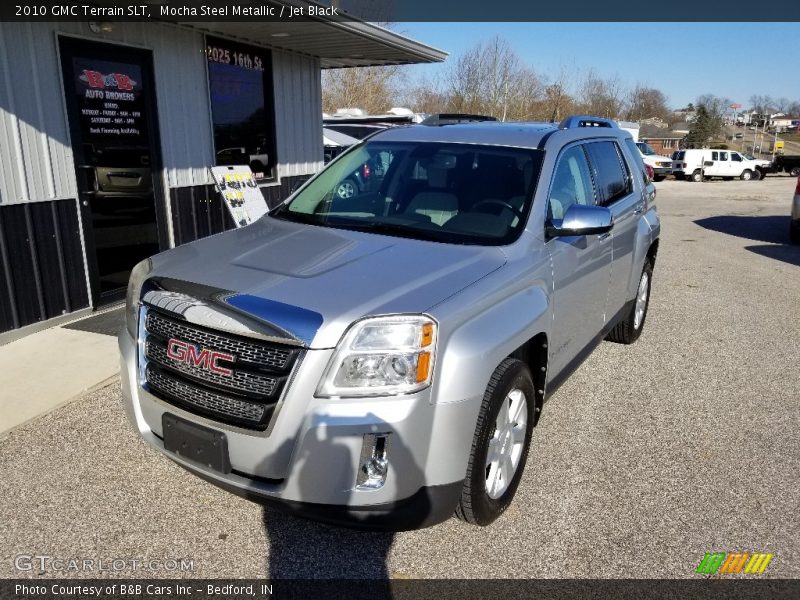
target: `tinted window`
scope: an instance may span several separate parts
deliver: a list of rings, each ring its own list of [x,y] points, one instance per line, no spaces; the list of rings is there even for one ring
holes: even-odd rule
[[[629,190],[628,176],[617,145],[611,141],[601,141],[587,144],[587,148],[592,164],[599,193],[603,204],[607,204],[627,194]]]
[[[627,138],[625,142],[631,152],[631,155],[635,164],[641,175],[641,179],[643,186],[646,186],[648,179],[646,169],[645,169],[643,160],[637,150],[637,145],[632,138]]]
[[[561,156],[554,173],[549,195],[548,214],[548,219],[563,219],[564,215],[569,207],[574,204],[589,205],[595,203],[593,186],[589,166],[582,146],[573,146],[565,151]]]
[[[207,59],[216,159],[218,165],[249,165],[257,179],[273,179],[276,162],[272,90],[271,59],[270,51],[260,48],[238,44],[217,38],[207,37]]]
[[[731,160],[736,162],[740,162],[742,161],[742,157],[738,154],[734,152],[735,153],[731,153]]]
[[[720,152],[720,160],[725,161],[729,160],[728,159],[728,153],[726,152]]]
[[[714,161],[718,161],[719,159],[719,153],[715,151],[711,153],[713,154],[712,155],[711,159]]]

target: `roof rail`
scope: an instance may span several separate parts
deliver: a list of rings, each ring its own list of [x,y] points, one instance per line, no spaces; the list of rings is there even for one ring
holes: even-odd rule
[[[421,122],[422,125],[435,126],[440,126],[461,123],[475,122],[498,121],[495,117],[483,115],[455,113],[440,113],[438,114],[433,114],[429,116]]]
[[[574,115],[564,119],[559,126],[560,129],[570,129],[582,127],[597,127],[618,128],[617,123],[611,119],[588,115]]]

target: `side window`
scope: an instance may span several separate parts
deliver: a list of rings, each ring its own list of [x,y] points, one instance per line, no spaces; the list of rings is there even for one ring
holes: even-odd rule
[[[635,167],[639,170],[641,177],[640,179],[644,188],[647,185],[648,179],[647,173],[642,159],[637,146],[632,138],[627,138],[625,142],[633,158]]]
[[[595,179],[602,204],[606,205],[611,203],[630,192],[630,183],[627,168],[621,156],[620,150],[613,141],[600,141],[587,144],[587,149],[594,169]]]
[[[555,170],[551,186],[548,207],[548,219],[563,219],[567,209],[573,204],[590,205],[595,203],[592,181],[588,163],[582,146],[573,146],[565,151],[561,156]]]
[[[732,152],[731,155],[731,160],[735,162],[740,162],[742,161],[742,157],[738,153]]]
[[[723,161],[728,161],[728,153],[726,152],[720,152],[720,160]]]
[[[714,161],[718,161],[719,159],[719,154],[717,151],[713,151],[711,160]]]

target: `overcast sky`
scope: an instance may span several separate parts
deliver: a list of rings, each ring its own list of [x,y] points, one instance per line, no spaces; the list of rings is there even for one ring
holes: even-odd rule
[[[800,101],[800,76],[796,67],[800,51],[800,26],[796,23],[398,23],[397,31],[450,53],[452,58],[478,42],[498,34],[507,40],[522,58],[538,72],[547,75],[557,75],[561,65],[582,72],[592,68],[603,77],[618,76],[624,84],[631,86],[639,82],[659,89],[666,94],[673,109],[681,107],[707,92],[747,105],[752,94],[767,95]],[[445,67],[441,65],[421,65],[410,68],[414,77],[424,74],[432,75]]]

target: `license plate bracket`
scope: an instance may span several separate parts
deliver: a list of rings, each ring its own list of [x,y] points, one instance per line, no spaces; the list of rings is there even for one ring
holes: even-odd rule
[[[223,433],[194,423],[167,412],[162,415],[162,427],[164,446],[166,450],[174,453],[187,460],[210,468],[224,474],[231,473],[231,467],[227,443],[227,436]]]

